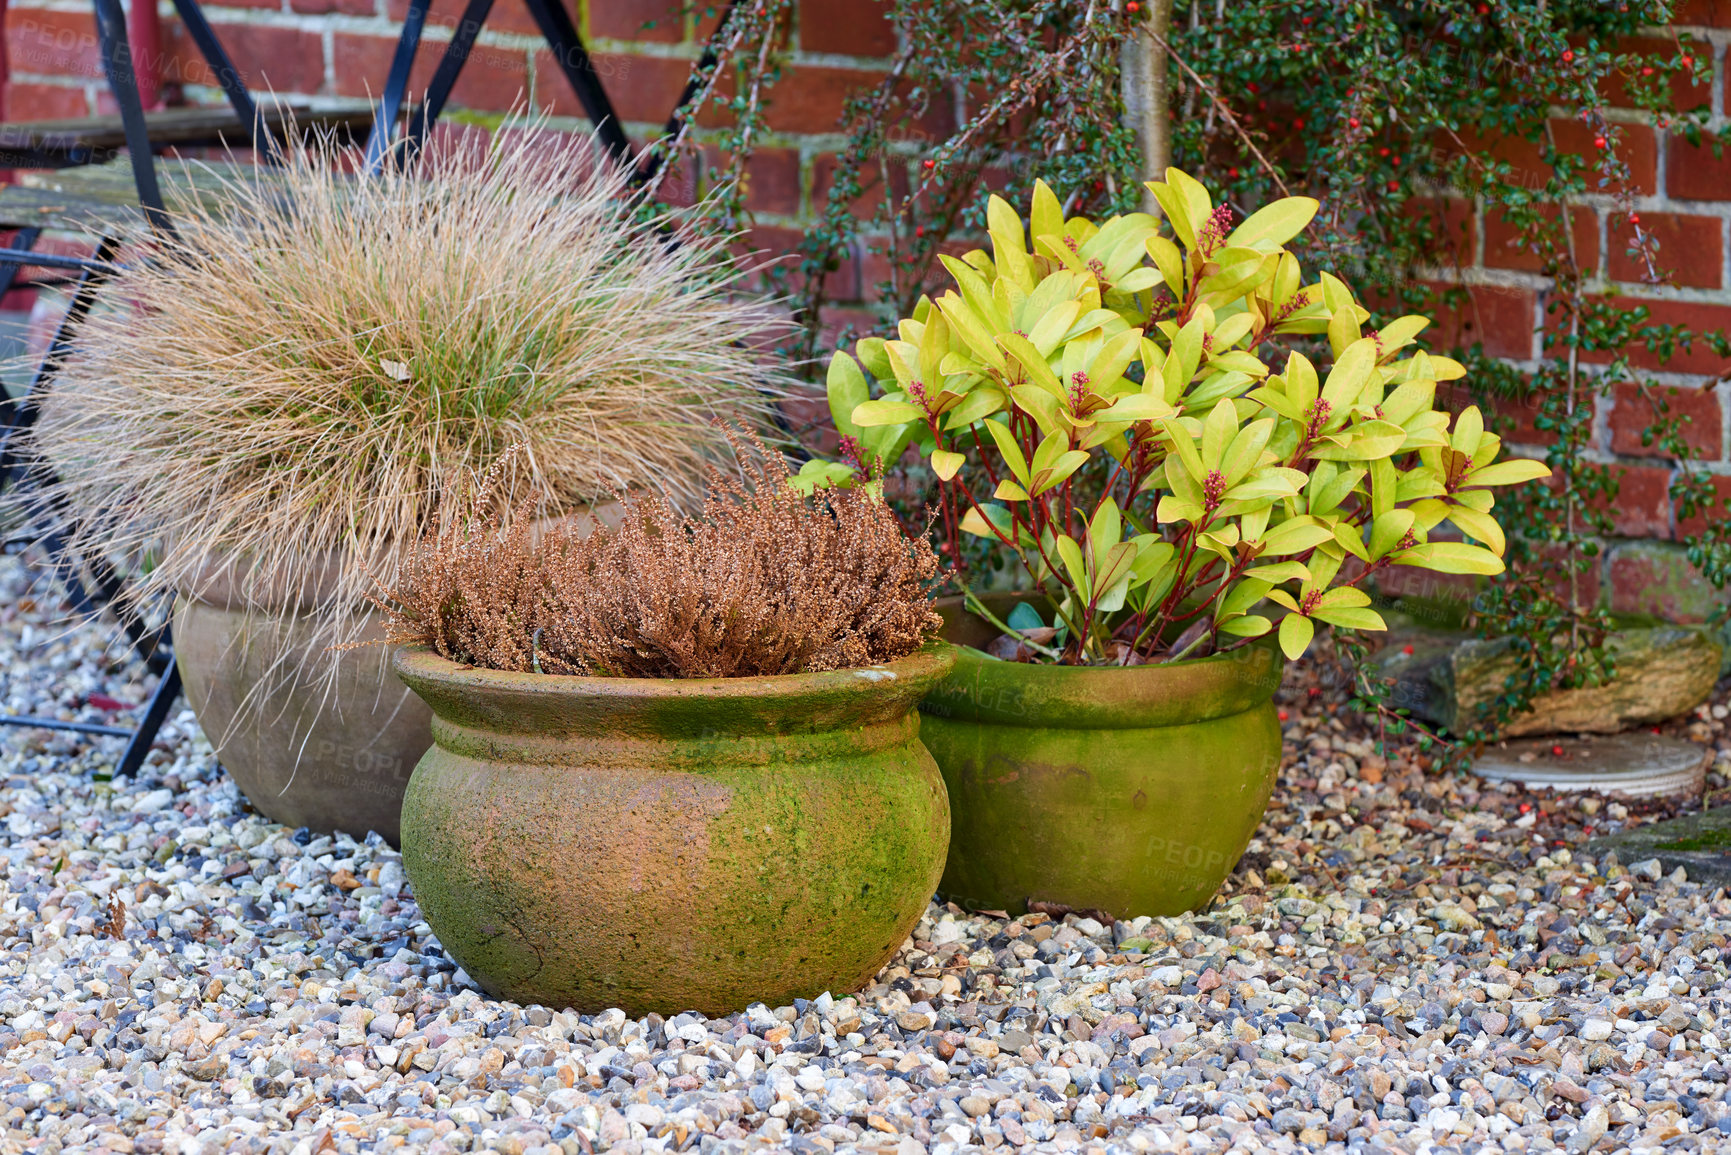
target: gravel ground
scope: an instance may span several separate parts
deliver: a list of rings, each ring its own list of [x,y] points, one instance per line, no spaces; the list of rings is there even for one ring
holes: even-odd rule
[[[1570,853],[1586,833],[1652,817],[1594,797],[1559,805],[1435,771],[1410,752],[1385,760],[1337,709],[1335,690],[1316,663],[1295,671],[1282,698],[1289,755],[1267,821],[1220,899],[1203,915],[1105,925],[1075,914],[1004,919],[935,904],[890,967],[865,992],[724,1017],[584,1015],[490,1001],[442,954],[405,886],[398,856],[375,840],[308,838],[254,815],[218,768],[189,713],[174,719],[138,781],[98,781],[119,742],[90,747],[39,731],[0,731],[0,794],[5,880],[0,896],[0,1148],[9,1151],[455,1151],[869,1150],[908,1153],[1033,1146],[1040,1150],[1697,1151],[1731,1147],[1725,980],[1731,912],[1726,896],[1645,864]],[[104,631],[48,629],[55,598],[14,559],[0,561],[0,654],[6,710],[122,719],[148,688],[103,649]],[[1731,756],[1722,703],[1673,728]]]

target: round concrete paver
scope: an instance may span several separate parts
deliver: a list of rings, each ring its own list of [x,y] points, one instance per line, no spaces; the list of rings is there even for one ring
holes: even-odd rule
[[[1532,789],[1616,793],[1635,797],[1702,792],[1708,751],[1701,745],[1662,735],[1627,733],[1603,737],[1514,740],[1484,751],[1474,763],[1475,772],[1488,780],[1518,782]]]

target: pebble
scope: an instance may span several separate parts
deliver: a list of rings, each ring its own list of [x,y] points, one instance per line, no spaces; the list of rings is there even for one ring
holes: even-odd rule
[[[1724,890],[1580,851],[1586,833],[1667,816],[1666,805],[1601,799],[1551,800],[1448,775],[1413,748],[1380,749],[1344,707],[1344,688],[1321,655],[1295,669],[1281,695],[1288,749],[1270,810],[1238,868],[1207,911],[1177,918],[993,917],[934,902],[908,941],[865,989],[725,1016],[591,1014],[495,1002],[471,986],[422,921],[397,855],[376,838],[314,837],[266,822],[234,791],[188,712],[177,712],[136,780],[103,781],[119,744],[39,731],[0,731],[0,1150],[316,1154],[320,1152],[855,1151],[958,1155],[964,1150],[1473,1152],[1712,1151],[1731,1133],[1726,1093],[1731,905]],[[54,591],[16,558],[0,565],[0,656],[6,709],[85,718],[89,693],[136,704],[151,688],[101,626],[56,629]],[[1710,711],[1680,733],[1716,746],[1725,729]]]

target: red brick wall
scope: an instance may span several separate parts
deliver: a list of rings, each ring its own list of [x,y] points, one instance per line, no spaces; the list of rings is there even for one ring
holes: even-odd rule
[[[1622,123],[1642,222],[1657,235],[1667,284],[1646,284],[1625,251],[1627,228],[1610,197],[1591,197],[1572,209],[1578,258],[1622,298],[1646,302],[1658,321],[1731,329],[1731,157],[1716,158],[1632,110],[1613,92],[1613,118]],[[825,170],[842,138],[838,118],[847,92],[880,80],[896,42],[880,0],[798,0],[791,37],[790,69],[772,93],[766,134],[750,166],[748,199],[762,246],[785,249],[823,203]],[[362,98],[382,86],[406,0],[210,0],[204,9],[250,85],[326,102]],[[1665,493],[1673,466],[1640,444],[1639,431],[1649,421],[1640,398],[1626,390],[1603,401],[1597,414],[1596,452],[1627,470],[1615,516],[1624,539],[1610,543],[1599,580],[1613,608],[1698,618],[1715,599],[1679,562],[1680,527]],[[634,139],[653,137],[671,111],[708,27],[680,17],[672,0],[574,0],[576,20],[617,109]],[[1457,264],[1436,276],[1466,285],[1473,303],[1430,334],[1441,341],[1483,342],[1489,351],[1521,364],[1537,358],[1547,287],[1533,256],[1512,244],[1512,230],[1465,200],[1444,198]],[[7,119],[73,116],[109,108],[88,5],[81,0],[13,0],[7,18]],[[454,108],[498,112],[521,102],[556,117],[576,117],[576,104],[520,0],[500,0],[453,97]],[[1730,365],[1698,346],[1657,376],[1678,391],[1674,404],[1692,417],[1691,440],[1731,493],[1725,385],[1717,382]],[[1678,80],[1679,107],[1709,103],[1717,124],[1727,116],[1731,0],[1684,0],[1677,23],[1708,44],[1711,58],[1696,84]],[[166,83],[183,85],[179,98],[202,103],[221,99],[167,3],[163,3]],[[876,275],[863,251],[844,264],[829,283],[840,315],[860,317]],[[415,79],[425,83],[461,6],[461,0],[436,0]],[[1563,148],[1591,149],[1582,125],[1561,119],[1553,126]],[[1537,150],[1523,146],[1508,153],[1518,168],[1538,175]]]

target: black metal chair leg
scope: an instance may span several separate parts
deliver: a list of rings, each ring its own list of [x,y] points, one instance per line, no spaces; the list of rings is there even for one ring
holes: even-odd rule
[[[174,236],[157,178],[148,130],[136,82],[124,15],[119,0],[94,0],[97,28],[107,78],[121,115],[141,207],[154,230],[166,237]]]
[[[181,678],[177,664],[171,664],[163,674],[158,686],[151,696],[146,711],[137,728],[133,733],[114,772],[115,777],[134,775],[143,764],[175,700],[181,692]]]
[[[412,157],[418,152],[432,124],[436,122],[471,52],[476,39],[484,24],[493,4],[493,0],[470,0],[430,83],[420,113],[414,116],[402,143],[400,154],[405,159]]]
[[[390,150],[395,130],[395,123],[405,96],[430,5],[430,0],[410,0],[384,91],[377,106],[365,153],[364,171],[372,175],[380,170]]]
[[[526,0],[527,6],[589,118],[595,126],[597,135],[613,160],[627,166],[634,160],[631,145],[562,0]]]
[[[231,107],[247,128],[252,146],[267,163],[280,164],[282,160],[281,149],[277,141],[264,128],[259,118],[256,105],[239,73],[195,0],[174,0],[175,9],[199,51],[212,70]]]

